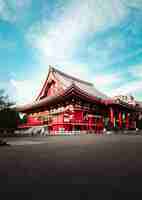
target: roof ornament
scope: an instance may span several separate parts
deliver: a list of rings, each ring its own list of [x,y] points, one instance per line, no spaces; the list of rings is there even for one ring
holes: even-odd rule
[[[53,72],[54,69],[53,68],[50,64],[49,67],[49,71],[52,72]]]

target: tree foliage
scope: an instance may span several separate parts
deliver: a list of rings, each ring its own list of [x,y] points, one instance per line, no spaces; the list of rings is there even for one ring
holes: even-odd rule
[[[10,101],[8,96],[4,94],[6,93],[5,92],[4,90],[0,90],[0,128],[16,128],[19,121],[19,115],[14,106],[14,103]]]

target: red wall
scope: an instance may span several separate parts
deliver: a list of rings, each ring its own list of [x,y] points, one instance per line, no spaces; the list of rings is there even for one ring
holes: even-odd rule
[[[73,114],[73,116],[71,120],[67,122],[64,121],[64,113],[62,113],[54,117],[53,116],[52,125],[52,130],[54,131],[58,131],[61,129],[59,128],[64,128],[65,131],[71,131],[72,129],[72,127],[71,122],[82,123],[83,123],[83,111],[75,111]]]
[[[91,131],[98,130],[102,130],[103,128],[103,124],[102,119],[100,119],[96,122],[95,123],[96,119],[91,115],[88,115],[88,120],[84,120],[83,115],[83,111],[81,110],[76,110],[73,112],[67,111],[67,113],[61,113],[57,115],[53,115],[51,124],[51,130],[54,131],[59,131],[60,129],[64,129],[64,131],[72,131],[74,126],[74,128],[77,128],[78,124],[79,123],[88,123],[85,125],[79,125],[79,129],[82,130],[86,130],[86,129]],[[28,116],[27,123],[34,126],[35,125],[41,125],[42,123],[41,121],[37,119],[32,117],[33,116]],[[76,123],[75,127],[74,125],[73,127],[72,123]],[[67,121],[64,121],[65,117]],[[72,114],[72,119],[71,117]],[[96,126],[93,125],[95,124]]]
[[[64,115],[62,112],[61,114],[54,116],[52,122],[52,127],[53,131],[59,131],[60,128],[64,128],[64,124],[62,123],[64,123],[63,118],[64,120]]]
[[[27,119],[27,124],[34,125],[42,124],[42,121],[41,121],[37,119],[32,117],[33,116],[28,116]]]
[[[83,111],[75,111],[73,115],[73,121],[75,122],[82,123],[83,121]]]

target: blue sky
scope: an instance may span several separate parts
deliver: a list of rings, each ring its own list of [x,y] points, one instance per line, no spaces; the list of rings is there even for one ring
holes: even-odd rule
[[[30,102],[34,99],[40,90],[48,72],[48,66],[52,65],[63,71],[94,83],[95,87],[110,96],[121,94],[129,94],[134,95],[137,100],[142,100],[142,10],[142,0],[53,0],[0,0],[0,88],[4,88],[13,100],[18,104]]]

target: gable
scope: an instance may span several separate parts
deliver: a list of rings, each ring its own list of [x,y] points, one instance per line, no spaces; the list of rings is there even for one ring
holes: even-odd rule
[[[56,95],[63,90],[63,89],[59,80],[57,80],[53,72],[53,70],[49,69],[49,72],[46,80],[41,91],[38,96],[36,100],[37,101],[49,96],[54,96]]]

